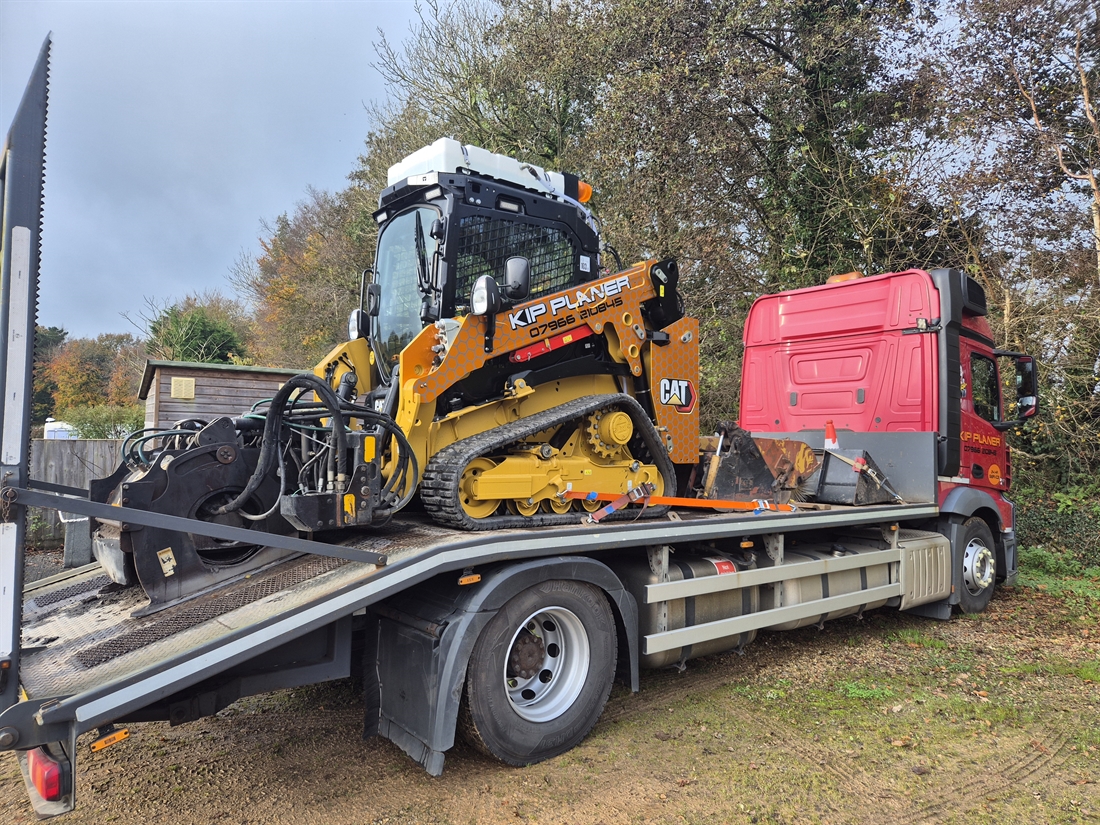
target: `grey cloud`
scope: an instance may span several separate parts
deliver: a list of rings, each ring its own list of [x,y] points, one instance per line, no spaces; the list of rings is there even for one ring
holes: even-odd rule
[[[134,330],[119,313],[141,311],[146,296],[164,300],[211,287],[226,290],[228,271],[242,250],[257,251],[261,221],[293,209],[309,188],[342,189],[370,125],[362,104],[386,96],[379,77],[370,67],[377,27],[399,40],[413,16],[412,2],[238,2],[196,3],[31,2],[6,0],[0,4],[0,124],[6,132],[45,34],[52,29],[54,38],[39,323],[63,326],[75,337]]]

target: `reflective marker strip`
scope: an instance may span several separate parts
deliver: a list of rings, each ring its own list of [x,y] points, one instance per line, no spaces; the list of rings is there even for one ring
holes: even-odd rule
[[[17,226],[11,230],[11,269],[9,297],[10,305],[7,310],[8,324],[7,358],[2,440],[0,447],[0,463],[8,465],[18,465],[27,446],[24,442],[22,417],[26,391],[28,352],[31,331],[25,328],[28,315],[31,288],[30,279],[30,251],[31,233],[28,228]]]
[[[1,523],[0,528],[0,658],[9,658],[17,641],[14,637],[14,622],[17,609],[21,609],[15,585],[16,529],[14,523]]]
[[[90,748],[91,752],[98,752],[112,745],[129,738],[130,734],[128,728],[116,730],[102,737],[91,743]]]

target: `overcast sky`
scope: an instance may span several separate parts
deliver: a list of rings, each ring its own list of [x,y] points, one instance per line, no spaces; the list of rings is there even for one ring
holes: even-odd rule
[[[136,318],[145,310],[145,297],[161,302],[211,288],[232,292],[226,276],[242,252],[257,253],[262,221],[292,210],[310,186],[331,191],[343,188],[370,126],[363,104],[385,98],[387,92],[371,64],[380,27],[392,42],[403,38],[414,15],[411,1],[139,0],[129,2],[0,0],[0,135],[7,133],[44,38],[53,31],[39,324],[65,327],[73,338],[136,330],[120,313]]]

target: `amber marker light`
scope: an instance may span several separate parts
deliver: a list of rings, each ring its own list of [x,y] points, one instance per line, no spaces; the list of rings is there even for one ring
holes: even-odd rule
[[[581,203],[587,203],[591,199],[593,192],[593,188],[589,183],[582,181],[578,181],[578,201]]]
[[[458,585],[470,585],[478,583],[483,579],[480,573],[475,573],[471,568],[466,568],[458,579]]]
[[[863,273],[858,271],[854,271],[846,273],[830,276],[826,281],[827,284],[839,283],[854,280],[860,279],[864,277]]]

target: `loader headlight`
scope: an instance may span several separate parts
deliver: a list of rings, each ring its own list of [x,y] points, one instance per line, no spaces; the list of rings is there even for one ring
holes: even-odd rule
[[[499,289],[495,280],[491,275],[483,275],[477,279],[472,290],[470,302],[471,308],[471,314],[475,316],[492,315],[499,311],[501,303],[499,293]]]
[[[348,340],[353,341],[359,338],[367,337],[369,322],[363,310],[359,309],[353,309],[348,320]]]

